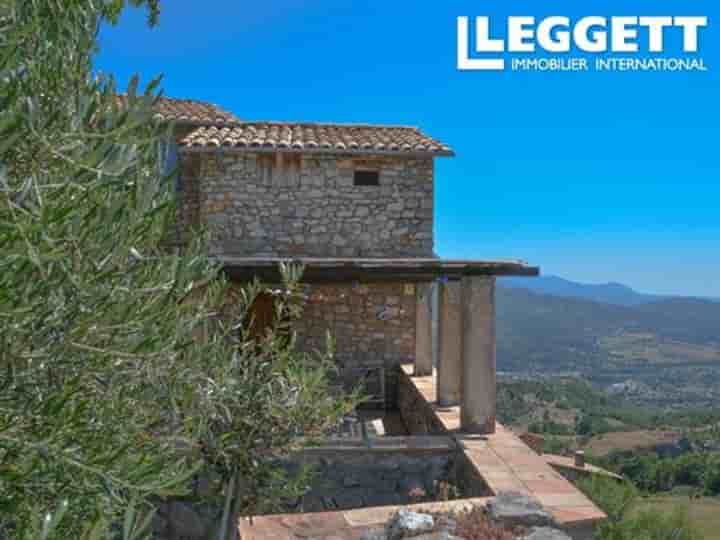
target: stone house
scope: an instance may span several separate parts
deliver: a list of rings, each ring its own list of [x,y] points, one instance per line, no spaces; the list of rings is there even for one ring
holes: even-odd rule
[[[494,285],[496,275],[536,275],[539,270],[517,261],[443,260],[434,254],[434,159],[454,156],[452,149],[414,127],[367,125],[244,121],[213,105],[195,101],[163,99],[157,104],[157,115],[176,122],[176,146],[171,155],[178,160],[179,235],[188,235],[195,224],[209,226],[211,255],[219,260],[232,280],[240,283],[258,277],[267,282],[278,282],[278,262],[289,259],[302,261],[306,266],[304,277],[308,298],[304,316],[297,326],[299,346],[308,350],[322,346],[327,330],[335,336],[339,366],[348,373],[376,371],[379,375],[378,402],[392,402],[395,398],[393,367],[413,363],[417,374],[432,374],[435,348],[439,403],[448,405],[461,403],[463,430],[492,433],[495,425],[495,344]]]

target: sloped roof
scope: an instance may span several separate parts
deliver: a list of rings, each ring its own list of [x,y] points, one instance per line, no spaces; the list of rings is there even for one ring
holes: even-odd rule
[[[430,137],[415,127],[351,124],[277,122],[243,122],[233,127],[212,125],[200,127],[193,131],[180,141],[180,147],[189,150],[206,150],[219,148],[241,151],[301,152],[347,154],[376,154],[434,156],[450,156],[455,155],[450,147]]]
[[[155,105],[156,116],[163,120],[176,122],[177,124],[189,126],[204,126],[208,125],[221,126],[235,125],[241,123],[241,120],[233,114],[211,103],[195,100],[160,97]],[[118,100],[122,101],[126,98],[124,95],[119,95]]]

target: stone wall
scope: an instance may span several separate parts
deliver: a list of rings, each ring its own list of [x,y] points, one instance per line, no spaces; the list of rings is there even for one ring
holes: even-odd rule
[[[433,160],[376,156],[363,157],[319,155],[230,153],[185,153],[181,154],[181,187],[178,220],[184,232],[192,224],[208,225],[212,233],[211,254],[229,256],[277,256],[366,257],[433,256]],[[354,170],[374,170],[379,172],[379,186],[354,186]]]
[[[440,420],[435,413],[432,404],[427,401],[419,391],[409,376],[402,370],[396,370],[397,378],[397,406],[403,421],[410,435],[443,434],[447,434],[447,431]]]
[[[367,283],[344,283],[310,284],[304,285],[307,299],[301,319],[295,325],[298,335],[298,344],[301,350],[310,351],[323,348],[328,330],[334,338],[336,345],[336,358],[342,367],[355,367],[379,365],[389,367],[414,360],[415,344],[415,312],[416,308],[415,285],[398,282],[371,282]]]
[[[321,449],[306,451],[287,466],[292,469],[302,464],[311,466],[317,474],[309,487],[309,491],[302,497],[289,503],[286,512],[312,512],[338,510],[388,505],[394,505],[456,497],[460,495],[455,489],[455,453],[443,453],[416,451],[395,452],[365,451],[334,451]]]
[[[447,435],[448,431],[436,413],[433,404],[427,401],[420,392],[408,374],[403,369],[397,369],[397,406],[404,424],[411,436],[424,435]],[[454,486],[467,497],[485,497],[493,493],[465,452],[459,452],[454,461]]]
[[[334,338],[336,363],[341,370],[353,370],[357,368],[384,368],[384,391],[388,404],[393,405],[396,399],[395,387],[396,381],[395,366],[414,361],[415,349],[416,287],[415,283],[393,282],[336,282],[338,283],[303,284],[305,299],[302,316],[292,325],[297,334],[297,350],[309,353],[325,349],[327,332]],[[376,372],[370,382],[380,381]],[[379,389],[375,387],[368,390],[375,394]]]
[[[277,508],[276,512],[287,513],[318,512],[455,499],[464,495],[456,487],[459,483],[456,461],[461,457],[457,452],[410,449],[399,451],[386,451],[374,449],[341,449],[330,447],[317,447],[298,453],[278,464],[291,475],[296,474],[301,466],[310,466],[315,472],[304,495]],[[154,538],[161,540],[210,540],[216,538],[222,512],[222,498],[219,486],[204,479],[200,488],[194,487],[192,495],[184,499],[173,499],[160,503],[152,524]]]

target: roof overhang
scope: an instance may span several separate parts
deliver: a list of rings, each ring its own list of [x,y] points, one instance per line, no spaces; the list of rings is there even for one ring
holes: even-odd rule
[[[181,153],[263,153],[273,154],[278,153],[313,155],[358,156],[388,156],[424,159],[439,157],[454,157],[455,153],[451,151],[424,152],[353,149],[341,149],[310,147],[301,149],[288,147],[244,146],[216,145],[196,146],[179,145],[177,150]]]
[[[428,158],[454,155],[450,147],[426,134],[416,127],[389,125],[296,122],[246,121],[232,127],[223,127],[211,125],[199,127],[188,134],[178,143],[183,152],[240,152],[249,153],[258,152],[341,155],[379,155]]]
[[[430,281],[442,276],[451,280],[457,280],[465,276],[539,276],[539,267],[528,266],[524,261],[505,261],[461,260],[430,258],[286,258],[273,257],[265,258],[258,257],[239,258],[217,258],[222,265],[227,276],[233,281],[248,281],[256,277],[267,282],[276,282],[280,281],[279,264],[292,262],[303,264],[305,268],[302,280],[306,282],[351,281]]]

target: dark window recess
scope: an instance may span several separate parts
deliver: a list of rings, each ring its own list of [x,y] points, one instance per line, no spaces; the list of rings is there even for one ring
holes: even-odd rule
[[[174,185],[176,191],[181,191],[183,186],[182,185],[180,176],[178,154],[178,148],[176,142],[172,140],[165,142],[162,146],[162,150],[160,162],[160,174],[167,178],[172,178]]]
[[[379,186],[379,171],[354,171],[354,186]]]

